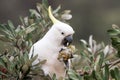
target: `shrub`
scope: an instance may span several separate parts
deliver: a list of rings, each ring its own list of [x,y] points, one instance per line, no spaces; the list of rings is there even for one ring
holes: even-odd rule
[[[43,72],[40,68],[40,64],[41,65],[46,62],[45,61],[41,61],[41,62],[35,65],[31,65],[35,60],[37,57],[37,55],[34,57],[29,58],[28,54],[31,46],[35,42],[45,34],[48,30],[52,24],[48,16],[47,8],[49,7],[47,0],[43,0],[42,3],[43,4],[37,3],[37,10],[33,9],[30,9],[30,15],[24,18],[20,17],[21,23],[21,25],[15,26],[14,27],[13,23],[9,20],[7,24],[0,24],[0,40],[5,43],[4,44],[8,46],[3,48],[5,50],[0,53],[0,79],[7,80],[28,80],[35,79],[36,77],[42,80],[48,79],[49,80],[51,79],[49,76],[44,76]],[[112,79],[119,80],[120,78],[120,33],[120,29],[118,26],[114,25],[113,24],[112,29],[108,30],[109,35],[110,33],[111,39],[111,45],[107,45],[107,46],[102,42],[98,44],[97,43],[93,38],[93,36],[89,36],[89,40],[87,43],[85,40],[81,39],[81,46],[82,48],[79,53],[77,50],[77,58],[74,59],[72,63],[73,64],[72,68],[68,69],[67,74],[69,76],[64,79],[67,80],[114,80]],[[54,16],[55,16],[59,19],[65,22],[67,22],[67,20],[71,19],[71,15],[69,10],[66,10],[62,12],[60,12],[60,6],[53,11]],[[52,79],[54,80],[56,80],[55,74]]]

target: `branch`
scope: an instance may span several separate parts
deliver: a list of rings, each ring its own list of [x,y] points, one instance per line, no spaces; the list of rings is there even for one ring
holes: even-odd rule
[[[120,63],[120,59],[117,60],[113,62],[109,65],[109,68],[111,68],[115,65],[119,64]]]
[[[120,63],[120,59],[117,60],[108,64],[109,68],[111,68],[115,65],[116,65]],[[100,68],[104,68],[106,66],[104,65]]]

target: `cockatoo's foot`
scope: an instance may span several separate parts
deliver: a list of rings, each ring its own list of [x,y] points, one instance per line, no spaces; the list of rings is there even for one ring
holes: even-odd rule
[[[69,61],[68,60],[73,58],[73,54],[74,54],[76,50],[74,45],[70,45],[67,47],[63,47],[60,51],[58,56],[58,60],[61,62],[64,62],[65,66],[65,67],[69,67]]]

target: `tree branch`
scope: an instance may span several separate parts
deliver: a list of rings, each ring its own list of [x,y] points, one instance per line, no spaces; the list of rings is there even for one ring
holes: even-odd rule
[[[113,62],[109,65],[109,68],[111,68],[115,65],[119,64],[120,63],[120,59],[117,60]]]

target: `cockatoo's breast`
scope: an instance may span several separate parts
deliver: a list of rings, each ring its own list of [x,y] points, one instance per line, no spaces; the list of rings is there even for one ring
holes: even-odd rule
[[[62,76],[64,76],[63,72],[64,73],[65,73],[64,64],[64,63],[59,61],[58,59],[58,55],[60,50],[62,46],[57,47],[52,45],[53,44],[48,41],[47,40],[46,44],[43,45],[43,43],[46,43],[41,40],[39,41],[38,42],[34,44],[34,55],[38,54],[38,57],[36,61],[39,61],[46,60],[46,63],[42,65],[42,68],[45,74],[47,75],[48,74],[52,76],[55,72],[56,75],[60,75],[57,77]]]

